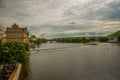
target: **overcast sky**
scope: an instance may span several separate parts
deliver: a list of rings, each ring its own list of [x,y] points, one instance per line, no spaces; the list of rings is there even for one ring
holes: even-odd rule
[[[16,23],[21,26],[25,27],[27,26],[31,35],[33,34],[37,36],[38,37],[52,38],[56,37],[60,37],[79,36],[84,36],[93,35],[91,36],[98,35],[107,35],[114,32],[118,30],[120,30],[120,0],[0,0],[0,24],[1,26],[10,27],[14,23]]]

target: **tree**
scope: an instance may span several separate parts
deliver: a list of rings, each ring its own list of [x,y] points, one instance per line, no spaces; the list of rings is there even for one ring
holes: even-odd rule
[[[42,43],[46,43],[48,41],[44,38],[42,38]]]
[[[118,41],[120,42],[120,37],[118,37]]]
[[[109,40],[108,37],[99,37],[99,41],[102,42],[107,42]]]
[[[3,63],[13,63],[14,61],[19,62],[23,64],[26,64],[27,62],[28,57],[28,53],[25,51],[27,51],[26,47],[27,47],[24,43],[13,41],[8,41],[4,43],[3,43],[1,47],[0,48],[1,52],[0,50],[0,62]]]
[[[42,44],[42,39],[41,38],[37,38],[35,41],[35,43],[38,47],[39,49],[41,42]]]
[[[90,41],[96,41],[96,37],[90,37]]]

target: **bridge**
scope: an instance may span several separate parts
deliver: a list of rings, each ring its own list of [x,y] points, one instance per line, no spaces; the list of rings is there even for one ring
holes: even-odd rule
[[[50,43],[57,43],[59,41],[56,39],[47,39],[47,42]]]

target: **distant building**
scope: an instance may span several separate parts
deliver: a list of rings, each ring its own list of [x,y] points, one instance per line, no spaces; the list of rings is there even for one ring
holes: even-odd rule
[[[2,40],[3,32],[3,31],[0,27],[0,40]]]
[[[32,35],[29,39],[29,40],[34,41],[36,40],[36,36],[34,35]]]
[[[117,37],[113,38],[114,39],[107,41],[112,43],[119,42],[119,38]]]
[[[29,45],[31,48],[35,48],[35,43],[36,37],[37,36],[33,35],[29,38],[29,43],[30,41]]]
[[[28,45],[29,41],[29,32],[28,32],[26,27],[24,28],[18,26],[20,25],[15,24],[14,25],[13,24],[11,28],[8,28],[7,26],[6,33],[6,40],[11,41],[19,41],[25,43],[27,43]]]

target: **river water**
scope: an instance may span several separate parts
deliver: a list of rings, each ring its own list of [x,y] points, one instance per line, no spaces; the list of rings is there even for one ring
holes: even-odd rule
[[[45,44],[42,44],[40,48],[40,49],[35,50],[31,50],[30,57],[30,76],[31,80],[120,80],[120,44],[110,43],[98,43],[98,45],[77,44],[62,43],[49,43]]]

